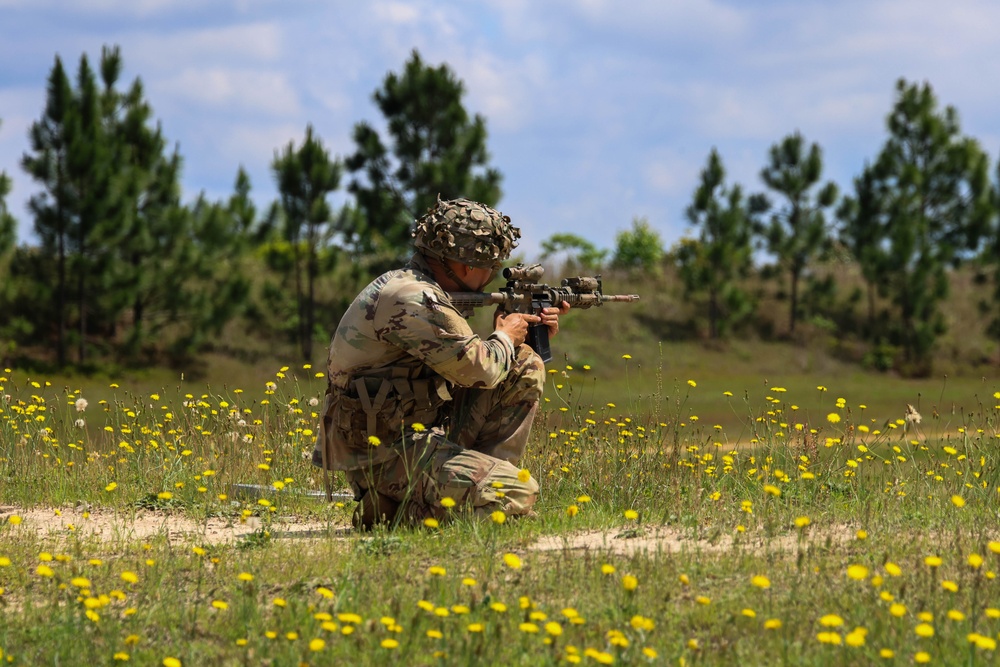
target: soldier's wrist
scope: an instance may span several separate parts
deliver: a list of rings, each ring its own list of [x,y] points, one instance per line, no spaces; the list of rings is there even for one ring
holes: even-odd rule
[[[516,352],[516,347],[508,334],[499,330],[495,330],[490,336],[490,338],[494,338],[502,342],[507,349],[511,356],[512,359]]]

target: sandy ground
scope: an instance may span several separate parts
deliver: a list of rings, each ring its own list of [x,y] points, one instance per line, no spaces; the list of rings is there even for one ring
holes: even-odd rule
[[[32,531],[41,538],[65,538],[71,535],[77,539],[123,544],[146,541],[159,537],[178,543],[205,545],[233,543],[261,528],[260,518],[252,517],[242,523],[238,520],[218,518],[196,521],[178,514],[145,510],[114,512],[106,510],[86,510],[82,508],[44,508],[26,509],[0,505],[0,523],[15,515],[21,518],[19,531]],[[768,538],[763,533],[723,534],[701,539],[692,536],[691,531],[665,526],[645,526],[638,529],[593,530],[541,537],[527,550],[538,552],[587,552],[629,555],[640,553],[719,553],[740,549],[758,553],[795,551],[800,545],[797,533]],[[352,534],[350,525],[300,520],[295,517],[277,517],[271,527],[272,538],[281,539],[317,539],[344,538]],[[845,526],[833,526],[820,531],[811,528],[802,543],[802,547],[843,544],[855,538],[854,530]]]
[[[232,543],[260,528],[262,522],[253,516],[244,523],[226,518],[210,518],[204,521],[196,521],[183,516],[169,513],[143,510],[115,512],[104,510],[38,508],[26,509],[0,505],[0,523],[13,515],[21,516],[21,523],[16,529],[33,531],[41,537],[63,537],[73,534],[79,539],[92,539],[125,543],[148,540],[155,537],[165,537],[172,541],[200,544]],[[343,535],[350,532],[350,526],[313,521],[301,521],[293,517],[278,517],[272,525],[272,536],[291,538],[316,538]]]
[[[662,526],[658,527],[647,526],[637,530],[586,531],[565,535],[542,536],[531,548],[536,551],[558,551],[591,552],[630,555],[643,552],[650,554],[661,553],[720,553],[740,549],[756,553],[779,552],[794,552],[799,546],[798,534],[789,534],[768,538],[763,533],[723,534],[711,539],[698,539],[691,536],[691,531]],[[812,531],[805,536],[802,543],[803,548],[844,543],[856,538],[854,530],[843,525],[819,531]]]

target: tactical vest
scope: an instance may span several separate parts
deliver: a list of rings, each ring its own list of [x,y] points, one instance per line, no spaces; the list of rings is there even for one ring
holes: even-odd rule
[[[420,377],[429,370],[425,366],[416,368],[394,367],[370,370],[349,378],[345,387],[329,386],[325,398],[322,424],[329,457],[347,450],[363,464],[374,463],[391,455],[390,445],[400,439],[401,435],[414,424],[419,423],[428,428],[440,425],[441,407],[452,399],[448,381],[436,374]],[[326,465],[340,469],[339,463],[349,468],[354,467],[354,461],[335,461],[331,459]],[[380,444],[376,450],[371,441],[373,435]]]

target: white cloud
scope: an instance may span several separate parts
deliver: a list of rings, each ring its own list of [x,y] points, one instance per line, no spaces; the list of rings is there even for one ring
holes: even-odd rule
[[[469,40],[469,36],[477,33],[475,26],[468,24],[465,13],[442,7],[440,3],[427,0],[377,0],[371,3],[371,10],[356,18],[363,24],[364,32],[378,44],[377,52],[373,52],[370,45],[365,53],[358,53],[364,57],[388,58],[396,70],[416,47],[425,57],[438,46]]]
[[[517,60],[505,60],[487,51],[477,50],[473,53],[464,54],[448,59],[456,74],[466,85],[467,95],[466,106],[470,113],[482,113],[488,120],[489,128],[509,132],[514,132],[525,127],[538,116],[537,98],[540,92],[550,85],[548,66],[538,55],[529,55]]]
[[[769,138],[788,128],[773,112],[783,102],[758,87],[757,91],[752,92],[739,85],[712,83],[691,83],[682,94],[684,101],[683,111],[686,122],[696,129],[699,135],[716,139],[731,138]]]
[[[309,95],[317,102],[323,111],[331,112],[341,115],[352,107],[353,101],[346,91],[339,89],[334,89],[330,88],[330,82],[320,80],[318,81],[313,81],[304,86]]]
[[[229,63],[241,63],[245,66],[251,63],[274,63],[285,54],[285,33],[280,24],[273,22],[255,22],[189,30],[129,31],[120,35],[126,64],[146,74],[173,71],[180,67],[206,65],[222,62]]]
[[[559,21],[544,20],[545,5],[534,0],[486,0],[485,4],[497,15],[498,25],[502,30],[505,43],[521,45],[525,44],[558,43],[565,37],[564,24]]]
[[[83,0],[75,2],[67,2],[63,0],[0,0],[0,8],[22,9],[27,8],[46,10],[53,9],[73,15],[90,16],[97,14],[109,15],[118,18],[124,17],[145,18],[159,15],[174,14],[204,9],[206,3],[202,0]],[[246,0],[235,0],[226,4],[228,8],[234,6],[238,9],[245,9],[247,5]]]
[[[592,24],[604,30],[612,29],[634,36],[681,39],[734,38],[743,33],[747,27],[745,16],[748,10],[741,2],[736,8],[715,0],[632,0],[625,2],[614,0],[561,0],[565,12],[578,13]]]
[[[709,149],[717,145],[733,181],[755,191],[768,147],[796,129],[821,145],[842,186],[881,145],[897,77],[930,81],[941,102],[958,108],[964,131],[980,139],[994,155],[1000,143],[995,117],[1000,91],[989,83],[1000,77],[995,34],[1000,8],[993,0],[954,0],[945,12],[935,0],[849,0],[843,3],[725,0],[485,0],[388,0],[279,3],[275,0],[97,0],[72,4],[57,0],[0,0],[8,26],[0,25],[0,49],[14,65],[0,72],[0,166],[13,174],[18,197],[26,188],[18,163],[27,127],[44,105],[44,77],[57,50],[72,70],[82,49],[96,56],[101,43],[121,43],[129,80],[138,74],[168,138],[181,141],[187,187],[225,193],[240,162],[254,174],[255,191],[269,187],[268,165],[276,148],[301,139],[306,123],[312,123],[334,155],[352,151],[350,132],[357,120],[381,121],[370,97],[388,71],[398,72],[415,47],[431,66],[446,62],[467,87],[466,109],[487,116],[493,162],[505,172],[503,209],[527,224],[534,241],[567,228],[606,246],[634,215],[647,215],[659,230],[678,230]],[[8,90],[30,84],[36,87],[12,107]],[[57,10],[71,17],[45,30]]]
[[[672,151],[657,152],[656,157],[648,160],[642,167],[644,182],[652,192],[649,194],[678,196],[687,194],[692,189],[693,177],[697,172],[697,167],[691,159]]]
[[[813,99],[807,115],[815,124],[828,128],[840,128],[844,130],[870,132],[876,129],[869,122],[884,115],[888,112],[887,100],[889,96],[886,92],[846,92],[841,95]]]
[[[305,123],[285,122],[281,123],[240,121],[227,126],[221,131],[200,133],[187,138],[188,142],[212,148],[210,151],[200,151],[198,161],[186,160],[184,169],[185,197],[189,198],[203,190],[211,198],[225,198],[231,194],[237,169],[241,166],[250,174],[254,198],[261,210],[278,196],[271,171],[271,163],[276,153],[283,152],[291,141],[295,150],[300,147],[305,135]],[[343,157],[347,139],[332,136],[317,124],[314,136],[320,140],[332,158]],[[341,182],[341,196],[349,178],[345,175]],[[180,151],[185,155],[191,153],[183,144]]]
[[[119,14],[124,13],[140,17],[145,17],[166,12],[196,7],[200,4],[195,0],[88,0],[86,4],[88,11],[96,11]]]
[[[228,109],[241,114],[263,114],[277,117],[296,116],[301,113],[297,91],[286,72],[249,69],[235,69],[218,66],[207,68],[188,68],[167,79],[151,85],[151,96],[172,98],[175,104],[185,105],[189,103],[205,108]]]
[[[229,127],[217,137],[217,147],[221,155],[225,156],[225,160],[234,164],[250,164],[265,161],[269,165],[276,151],[282,150],[292,141],[297,148],[304,138],[305,126],[289,123],[277,125],[266,123],[244,123]]]
[[[421,10],[416,5],[398,1],[392,1],[388,2],[377,2],[373,4],[373,10],[376,19],[398,25],[411,25],[417,23],[421,15]]]

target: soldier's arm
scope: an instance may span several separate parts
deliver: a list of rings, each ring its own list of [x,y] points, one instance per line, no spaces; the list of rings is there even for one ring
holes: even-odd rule
[[[376,323],[380,338],[416,357],[446,379],[458,386],[492,388],[499,384],[509,372],[516,354],[515,347],[510,337],[501,331],[495,332],[485,339],[474,333],[465,319],[450,303],[444,293],[425,288],[420,291],[394,295],[391,301],[382,301],[377,309]]]

